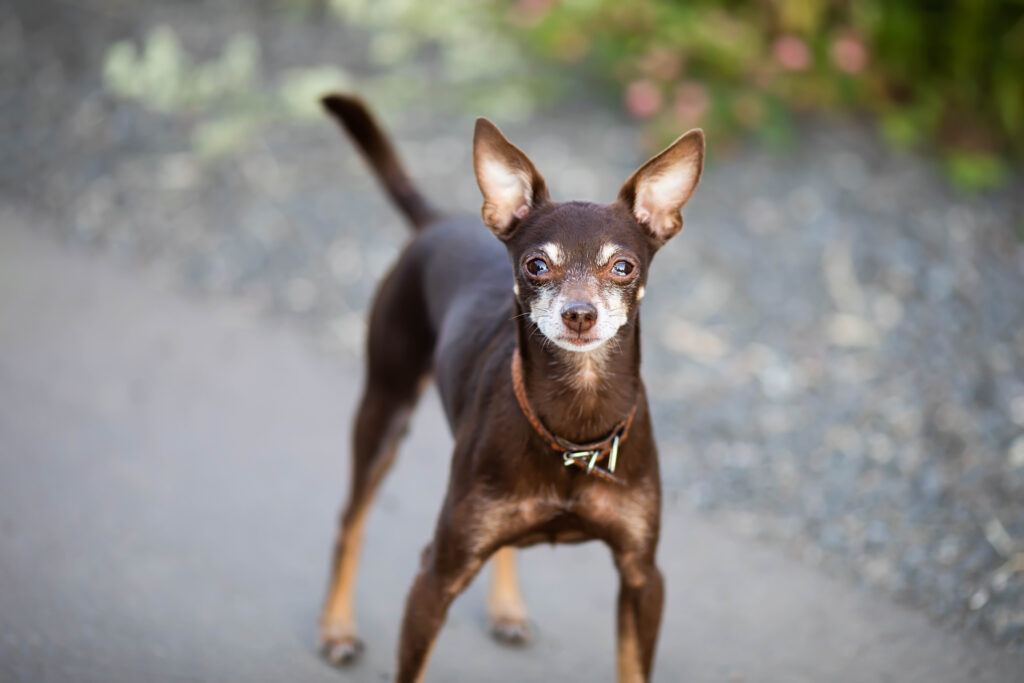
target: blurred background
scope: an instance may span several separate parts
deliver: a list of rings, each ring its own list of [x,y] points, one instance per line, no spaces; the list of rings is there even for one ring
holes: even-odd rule
[[[333,519],[343,488],[351,400],[330,404],[336,432],[319,436],[323,454],[304,461],[274,442],[255,469],[226,429],[214,454],[194,445],[180,415],[197,410],[185,382],[180,404],[147,399],[144,388],[196,374],[208,381],[247,352],[250,334],[236,335],[210,359],[201,353],[205,324],[174,307],[220,307],[307,340],[288,353],[309,354],[351,393],[357,391],[365,314],[375,285],[408,236],[343,135],[318,111],[317,96],[334,89],[360,92],[381,114],[415,177],[440,206],[476,214],[480,203],[469,156],[473,117],[487,115],[533,158],[558,199],[611,200],[632,169],[675,136],[698,125],[708,133],[709,160],[702,186],[685,212],[686,228],[656,259],[644,312],[644,372],[655,413],[669,514],[696,519],[743,543],[767,543],[803,569],[919,615],[981,648],[981,661],[1024,662],[1024,489],[1024,3],[1014,0],[755,0],[561,0],[415,2],[411,0],[52,0],[9,0],[0,7],[0,245],[9,268],[0,312],[2,488],[0,566],[0,617],[0,665],[12,680],[61,680],[82,661],[99,681],[153,670],[94,667],[117,656],[53,644],[53,589],[75,593],[55,600],[129,638],[137,622],[104,622],[106,610],[79,591],[126,561],[148,563],[137,582],[114,580],[110,600],[133,594],[147,610],[154,578],[184,560],[176,553],[118,545],[123,522],[146,538],[177,538],[216,519],[227,537],[238,531],[218,505],[231,505],[240,526],[257,507],[284,538],[306,520],[270,515],[304,498],[319,514],[303,552],[289,563],[287,642],[308,648]],[[65,467],[97,429],[139,429],[114,466],[98,454],[95,467],[130,467],[133,498],[99,480],[90,503],[118,511],[99,532],[69,527],[61,510],[35,517],[44,502],[74,499],[78,483]],[[52,281],[75,277],[72,262],[168,284],[176,303],[119,309],[106,295],[48,303],[53,326],[32,323]],[[97,394],[127,351],[150,319],[159,339],[193,339],[196,365],[140,355],[123,395]],[[85,533],[86,575],[53,574],[46,596],[17,597],[42,562]],[[81,440],[55,441],[66,416],[61,401],[26,408],[58,383],[82,413]],[[244,395],[267,390],[257,379],[283,372],[269,349],[243,367],[254,378]],[[215,535],[194,548],[192,586],[210,572],[208,553],[235,547]],[[392,527],[413,559],[430,526]],[[267,411],[303,411],[309,394],[298,384]],[[152,662],[192,657],[199,645],[171,640]],[[146,452],[148,419],[158,425],[170,451]],[[404,594],[414,564],[395,560],[394,595]],[[167,496],[152,521],[136,517],[156,490]],[[438,487],[416,513],[429,522],[441,494]],[[89,346],[60,326],[77,314]],[[406,494],[396,487],[385,509],[402,511]],[[446,439],[435,408],[425,430]],[[256,591],[275,591],[276,574],[264,573]],[[424,466],[444,474],[446,458],[439,452]],[[232,581],[259,570],[239,560]],[[220,474],[194,482],[195,466]],[[169,455],[184,442],[191,461]],[[33,447],[49,454],[33,466]],[[254,427],[236,414],[242,434]]]

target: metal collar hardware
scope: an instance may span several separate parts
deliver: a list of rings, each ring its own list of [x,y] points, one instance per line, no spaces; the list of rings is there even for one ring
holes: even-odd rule
[[[514,393],[521,410],[536,432],[556,450],[562,454],[563,463],[566,467],[573,466],[584,468],[587,473],[617,484],[626,484],[623,480],[614,474],[617,464],[620,443],[625,440],[638,408],[638,404],[634,404],[628,416],[616,426],[608,436],[598,441],[587,444],[576,444],[551,433],[532,409],[527,398],[522,372],[522,362],[518,347],[512,355],[511,369]],[[608,456],[608,469],[602,468],[597,464]]]

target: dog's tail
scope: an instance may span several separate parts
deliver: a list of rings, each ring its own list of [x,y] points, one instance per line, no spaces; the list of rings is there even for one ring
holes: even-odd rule
[[[419,230],[438,218],[439,214],[419,191],[407,174],[398,156],[387,137],[378,125],[364,103],[353,95],[331,94],[323,97],[321,101],[326,110],[341,124],[359,148],[397,206],[407,217],[415,229]]]

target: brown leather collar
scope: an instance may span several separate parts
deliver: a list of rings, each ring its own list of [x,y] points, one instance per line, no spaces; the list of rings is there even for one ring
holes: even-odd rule
[[[626,483],[614,474],[619,447],[625,440],[638,408],[638,403],[634,404],[627,417],[617,425],[608,436],[597,441],[585,444],[574,443],[555,435],[547,429],[533,410],[527,398],[522,371],[522,360],[518,346],[512,354],[511,369],[513,388],[519,407],[536,432],[555,450],[561,452],[565,466],[574,466],[582,468],[601,479],[622,485]],[[608,470],[596,465],[607,457],[610,457]]]

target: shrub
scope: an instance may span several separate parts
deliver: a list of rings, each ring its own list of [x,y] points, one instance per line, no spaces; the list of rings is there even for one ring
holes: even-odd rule
[[[517,0],[502,6],[508,21],[522,30],[518,35],[542,56],[581,66],[621,92],[625,107],[635,116],[647,120],[657,134],[700,124],[719,137],[746,130],[774,143],[787,141],[793,112],[858,111],[874,117],[888,142],[904,147],[932,144],[945,158],[952,178],[970,190],[991,186],[1005,178],[1005,164],[1024,153],[1024,3],[1007,0],[773,0],[631,0]]]

